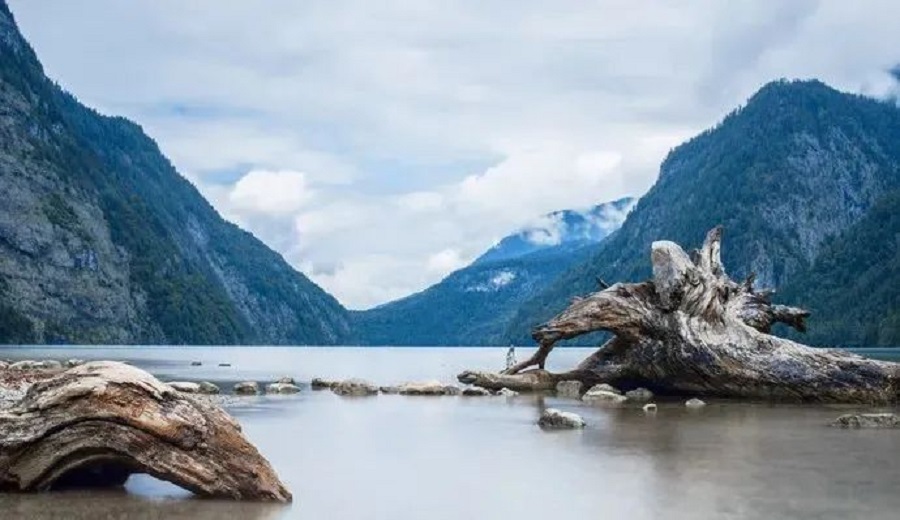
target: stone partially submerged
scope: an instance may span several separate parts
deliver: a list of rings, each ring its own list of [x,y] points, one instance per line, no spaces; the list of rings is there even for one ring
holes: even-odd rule
[[[24,398],[11,407],[0,411],[0,491],[34,492],[75,487],[109,487],[122,485],[131,473],[146,473],[179,486],[200,496],[232,499],[289,502],[292,497],[270,465],[242,434],[239,425],[220,408],[177,391],[142,370],[116,362],[90,362],[32,384]]]
[[[819,402],[891,403],[900,400],[900,364],[875,360],[842,350],[813,348],[769,334],[773,325],[780,322],[804,332],[808,311],[771,302],[773,291],[754,288],[754,275],[739,283],[728,278],[720,257],[722,229],[718,226],[708,233],[701,249],[689,254],[672,241],[655,241],[651,248],[652,278],[642,283],[618,283],[581,298],[576,298],[567,309],[532,333],[540,347],[532,357],[501,373],[467,371],[457,376],[461,382],[493,389],[550,390],[560,381],[579,380],[587,387],[604,382],[623,389],[643,387],[664,395],[729,397]],[[568,373],[552,373],[544,370],[545,361],[557,342],[597,331],[610,332],[614,337]]]

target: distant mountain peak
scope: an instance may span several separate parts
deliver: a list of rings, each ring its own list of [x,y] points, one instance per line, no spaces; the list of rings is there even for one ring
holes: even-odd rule
[[[576,248],[599,242],[620,226],[636,202],[634,197],[624,197],[617,200],[601,204],[582,210],[567,209],[557,211],[543,215],[514,233],[502,239],[473,263],[477,264],[513,259],[545,249],[562,247],[567,248]]]

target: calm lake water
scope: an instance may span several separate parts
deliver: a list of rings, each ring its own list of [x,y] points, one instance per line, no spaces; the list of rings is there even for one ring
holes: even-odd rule
[[[656,417],[645,416],[639,408],[605,409],[570,400],[536,396],[470,398],[385,396],[347,399],[306,387],[299,395],[244,398],[228,408],[294,494],[295,502],[287,506],[199,500],[171,485],[143,476],[131,477],[125,492],[71,492],[36,495],[0,495],[0,518],[49,518],[252,519],[404,520],[626,518],[632,519],[898,519],[900,510],[900,431],[844,430],[827,427],[830,421],[845,412],[885,410],[863,407],[773,405],[712,401],[705,409],[689,413],[679,402],[661,403]],[[381,384],[436,378],[452,383],[456,373],[468,368],[497,369],[505,362],[505,348],[132,348],[0,349],[0,358],[70,358],[127,360],[165,380],[208,380],[227,386],[239,380],[271,381],[285,375],[306,383],[314,377],[338,378],[363,377]],[[542,432],[535,424],[542,409],[549,406],[580,413],[589,424],[584,431]],[[548,369],[568,369],[590,351],[581,349],[557,349],[551,357]],[[900,360],[900,350],[866,350],[866,355]]]

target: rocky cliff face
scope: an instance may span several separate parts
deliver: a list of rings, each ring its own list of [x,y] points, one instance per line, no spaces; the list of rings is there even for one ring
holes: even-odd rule
[[[439,283],[417,294],[354,315],[358,341],[365,344],[382,345],[470,345],[505,344],[505,325],[522,303],[542,291],[565,269],[588,256],[595,246],[619,226],[635,202],[633,198],[624,198],[581,211],[567,210],[544,215],[537,222],[504,238],[469,266],[452,273]]]
[[[223,220],[191,184],[181,177],[141,128],[126,119],[99,115],[47,79],[33,51],[19,33],[8,7],[0,0],[0,252],[0,342],[177,343],[221,344],[244,343],[295,344],[343,342],[350,334],[346,311],[332,298],[250,234]]]
[[[659,179],[626,219],[619,231],[601,244],[595,255],[566,271],[546,290],[523,305],[507,328],[509,338],[524,341],[533,327],[563,309],[572,296],[592,292],[590,281],[600,276],[609,281],[638,281],[650,275],[643,260],[653,241],[664,239],[686,244],[700,245],[705,230],[723,223],[727,239],[722,258],[736,279],[755,272],[759,286],[782,287],[812,266],[827,239],[843,234],[866,214],[878,200],[900,185],[900,111],[894,104],[838,92],[819,82],[779,82],[766,85],[741,109],[726,117],[722,123],[673,150],[661,166]],[[794,300],[795,305],[808,306],[808,302]],[[814,315],[809,327],[815,327]]]

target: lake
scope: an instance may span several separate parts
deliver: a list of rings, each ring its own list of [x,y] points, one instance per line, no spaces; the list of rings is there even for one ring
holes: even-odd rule
[[[238,380],[270,381],[290,375],[306,386],[298,395],[240,398],[227,407],[295,495],[293,505],[250,504],[196,499],[172,485],[144,476],[131,477],[124,492],[67,492],[37,495],[0,495],[0,518],[9,518],[288,519],[514,519],[625,518],[631,519],[897,519],[900,515],[900,431],[842,430],[827,425],[842,412],[887,410],[856,406],[777,405],[715,401],[700,411],[687,411],[680,402],[661,402],[656,416],[646,416],[639,408],[609,409],[546,396],[488,397],[424,397],[385,395],[363,398],[341,398],[328,391],[310,391],[307,384],[314,376],[335,379],[359,376],[381,384],[436,378],[451,382],[463,369],[498,369],[504,365],[506,348],[262,348],[258,347],[1,348],[0,358],[69,358],[126,360],[166,380],[209,380],[228,388]],[[543,432],[534,424],[545,406],[581,413],[589,425],[584,431]],[[556,349],[547,368],[559,370],[569,368],[591,351],[586,349]],[[869,350],[867,356],[900,360],[900,350]],[[520,360],[529,353],[520,348]]]

